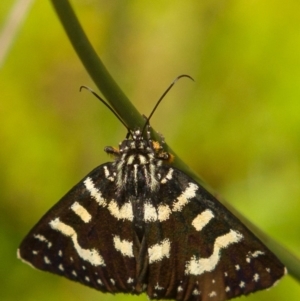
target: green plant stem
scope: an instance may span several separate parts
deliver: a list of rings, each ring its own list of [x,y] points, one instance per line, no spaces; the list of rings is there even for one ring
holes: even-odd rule
[[[80,25],[72,8],[67,0],[51,0],[51,1],[62,24],[75,50],[87,71],[107,100],[130,128],[142,127],[145,121],[136,109],[127,98],[111,76],[97,55]],[[226,202],[226,206],[232,212],[251,230],[275,253],[286,266],[289,272],[296,280],[300,281],[300,260],[278,243],[264,233],[228,204]],[[176,155],[174,165],[189,175],[216,196],[216,193],[209,187],[188,167]],[[168,152],[174,153],[168,146]]]

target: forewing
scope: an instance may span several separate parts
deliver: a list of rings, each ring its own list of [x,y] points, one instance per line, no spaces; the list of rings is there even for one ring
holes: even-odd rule
[[[133,213],[128,204],[123,207],[118,205],[115,200],[116,192],[113,174],[113,167],[111,162],[100,166],[95,169],[72,189],[52,208],[47,212],[24,239],[18,251],[18,255],[22,260],[39,269],[58,274],[104,292],[131,292],[136,293],[134,289],[134,279],[136,279],[136,263],[134,256],[138,253],[139,243],[135,236],[132,225]]]
[[[216,300],[220,301],[229,299],[273,286],[285,273],[285,268],[272,252],[265,247],[243,224],[206,190],[179,170],[167,167],[162,167],[160,172],[162,176],[160,190],[156,199],[152,200],[153,208],[145,206],[145,235],[147,242],[149,261],[149,273],[147,293],[150,298],[160,299],[193,300]]]

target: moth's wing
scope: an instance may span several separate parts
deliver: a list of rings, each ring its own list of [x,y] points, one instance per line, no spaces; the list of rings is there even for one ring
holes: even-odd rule
[[[147,293],[150,298],[160,299],[158,298],[182,300],[216,300],[220,301],[229,299],[273,286],[285,273],[285,268],[275,255],[214,197],[198,184],[181,171],[163,165],[160,172],[161,176],[161,186],[156,200],[152,200],[154,208],[149,205],[145,204],[145,235],[147,242],[149,261],[149,272]]]
[[[104,292],[133,292],[133,281],[136,277],[136,261],[134,257],[138,254],[139,243],[135,236],[131,219],[133,219],[132,210],[125,205],[123,209],[118,207],[114,199],[116,193],[112,163],[107,163],[96,168],[72,189],[52,208],[47,212],[24,239],[18,250],[19,258],[36,268],[57,274]]]

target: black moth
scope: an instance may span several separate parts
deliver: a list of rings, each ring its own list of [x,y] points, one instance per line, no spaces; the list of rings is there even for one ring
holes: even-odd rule
[[[146,293],[150,299],[201,300],[222,301],[271,287],[286,273],[285,267],[270,250],[212,195],[182,171],[170,166],[172,156],[164,150],[163,143],[151,139],[149,120],[158,104],[166,93],[180,76],[172,84],[160,99],[146,122],[144,129],[129,130],[127,137],[117,148],[106,147],[105,151],[114,156],[116,160],[98,166],[73,188],[55,205],[47,212],[25,238],[18,249],[18,257],[36,268],[57,274],[104,292],[137,294]],[[146,128],[146,139],[142,134]]]

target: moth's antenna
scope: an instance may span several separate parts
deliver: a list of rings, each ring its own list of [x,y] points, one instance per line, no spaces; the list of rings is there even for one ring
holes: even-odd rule
[[[157,108],[160,103],[165,96],[177,81],[181,78],[186,77],[194,81],[194,80],[191,76],[185,74],[181,75],[176,78],[175,79],[166,90],[159,99],[156,104],[146,121],[142,131],[143,134],[146,127],[149,123],[150,120]]]
[[[80,89],[80,93],[83,88],[88,90],[90,92],[104,104],[116,117],[125,127],[127,129],[128,133],[127,135],[129,136],[130,132],[131,134],[130,130],[121,118],[109,104],[103,99],[94,91],[90,88],[86,86],[81,86]]]

